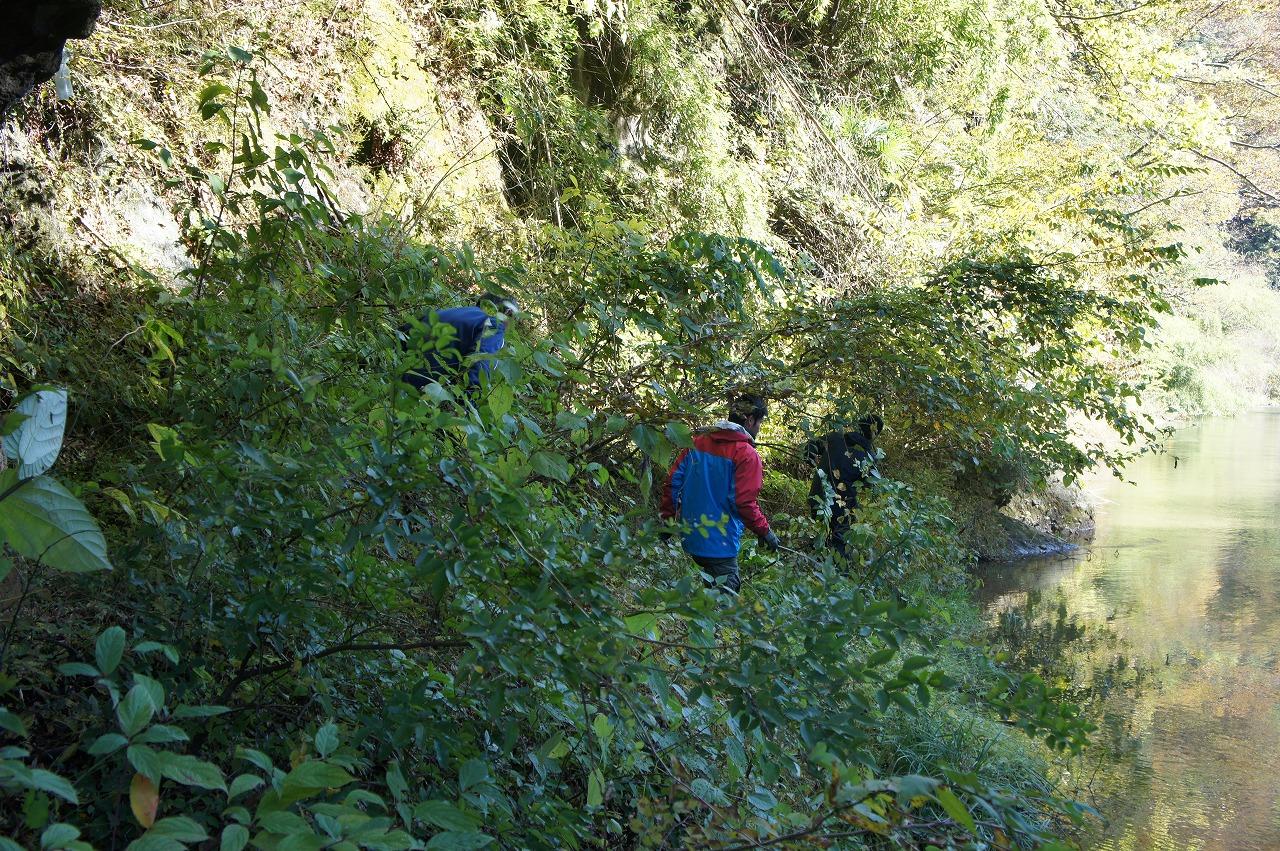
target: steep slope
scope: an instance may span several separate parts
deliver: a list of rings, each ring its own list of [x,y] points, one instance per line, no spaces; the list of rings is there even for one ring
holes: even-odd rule
[[[1052,847],[1088,810],[1054,796],[1041,752],[1079,749],[1091,727],[1053,686],[988,661],[965,589],[971,517],[1123,458],[1155,433],[1138,400],[1144,380],[1186,382],[1152,340],[1171,302],[1183,312],[1160,332],[1173,340],[1203,292],[1221,293],[1223,315],[1250,304],[1240,328],[1272,308],[1276,294],[1259,286],[1204,289],[1229,262],[1220,224],[1240,216],[1239,172],[1267,176],[1234,157],[1230,96],[1206,99],[1191,81],[1235,31],[1197,5],[928,2],[726,4],[492,2],[108,0],[93,37],[74,47],[72,101],[37,90],[0,127],[0,373],[15,400],[48,383],[70,391],[65,444],[39,481],[0,470],[3,633],[0,726],[22,746],[0,750],[0,832],[47,847],[189,847],[216,835],[223,847],[748,847],[810,841],[860,847]],[[704,589],[683,554],[660,536],[653,502],[673,450],[744,388],[773,400],[760,445],[769,471],[761,501],[789,547],[775,558],[745,547],[743,595],[730,601]],[[406,317],[486,293],[516,294],[528,311],[482,392],[438,385],[412,396],[395,378],[414,362],[396,330]],[[850,532],[852,564],[834,562],[809,511],[800,442],[871,411],[885,416],[883,478]],[[101,526],[112,566],[63,558],[57,514],[75,517],[82,544]],[[909,746],[932,729],[976,731],[943,753]],[[1275,366],[1262,346],[1239,399],[1269,382]],[[8,447],[55,423],[7,418]]]

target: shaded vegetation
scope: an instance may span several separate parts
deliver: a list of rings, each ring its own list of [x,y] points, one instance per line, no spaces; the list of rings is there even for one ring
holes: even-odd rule
[[[1197,278],[1169,201],[1211,179],[1191,151],[1217,150],[1224,130],[1211,101],[1166,98],[1175,74],[1198,59],[1167,25],[1196,10],[1158,7],[1115,18],[1056,8],[901,3],[737,6],[508,3],[409,8],[384,2],[308,4],[317,23],[268,9],[170,26],[197,7],[107,4],[96,60],[107,70],[86,79],[82,102],[35,102],[7,131],[0,289],[4,388],[15,402],[47,383],[69,389],[71,410],[57,472],[103,527],[113,571],[72,573],[6,535],[0,771],[0,827],[18,842],[49,847],[225,848],[756,847],[823,841],[858,847],[1056,847],[1088,811],[1056,794],[1031,743],[1078,751],[1092,728],[1068,694],[1038,675],[1010,674],[969,644],[979,631],[965,598],[967,550],[944,493],[980,490],[985,503],[1122,460],[1156,432],[1137,406],[1157,316]],[[778,412],[761,437],[770,473],[761,502],[791,546],[780,558],[744,553],[744,594],[729,602],[705,590],[684,557],[657,536],[654,495],[668,457],[732,391],[767,393]],[[420,397],[394,379],[419,363],[394,334],[403,318],[489,292],[515,292],[532,310],[480,394],[434,384]],[[797,447],[873,408],[885,416],[886,478],[847,537],[857,558],[840,565],[814,547]],[[173,219],[184,260],[167,266],[151,219],[118,220],[110,211],[154,201]],[[1119,441],[1072,430],[1079,415],[1107,424]],[[225,41],[224,26],[250,46],[190,55]]]

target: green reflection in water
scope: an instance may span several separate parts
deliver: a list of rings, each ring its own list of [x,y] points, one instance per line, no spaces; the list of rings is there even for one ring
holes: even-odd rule
[[[1100,727],[1093,752],[1069,766],[1063,783],[1101,808],[1111,822],[1086,841],[1086,847],[1119,851],[1134,849],[1280,849],[1280,470],[1280,412],[1259,412],[1233,419],[1209,419],[1177,433],[1164,454],[1139,459],[1126,473],[1133,485],[1112,481],[1101,486],[1096,538],[1090,546],[1069,557],[993,567],[984,572],[982,598],[994,624],[996,641],[1012,652],[1015,667],[1036,670],[1066,686]]]

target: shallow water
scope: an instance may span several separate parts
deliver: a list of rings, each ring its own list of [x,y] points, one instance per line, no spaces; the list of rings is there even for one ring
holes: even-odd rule
[[[1076,621],[1096,640],[1062,639],[1056,651],[1031,629],[1018,641],[1042,643],[1026,652],[1067,654],[1073,680],[1090,682],[1090,716],[1101,728],[1093,755],[1074,764],[1067,781],[1105,813],[1110,823],[1093,831],[1086,847],[1119,851],[1131,849],[1280,849],[1280,412],[1256,412],[1233,419],[1207,419],[1176,434],[1163,454],[1139,458],[1125,473],[1131,484],[1114,481],[1101,486],[1095,541],[1070,556],[987,568],[981,595],[993,622]]]

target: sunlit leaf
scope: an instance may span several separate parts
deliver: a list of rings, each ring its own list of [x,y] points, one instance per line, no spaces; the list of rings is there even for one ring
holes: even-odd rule
[[[63,441],[67,414],[67,394],[64,389],[51,390],[38,390],[24,397],[17,406],[16,412],[27,417],[13,432],[0,439],[6,457],[19,461],[18,474],[23,479],[41,475],[52,467],[57,457]]]
[[[934,794],[936,798],[950,817],[963,826],[971,833],[976,834],[976,824],[969,811],[949,787],[940,786]]]

